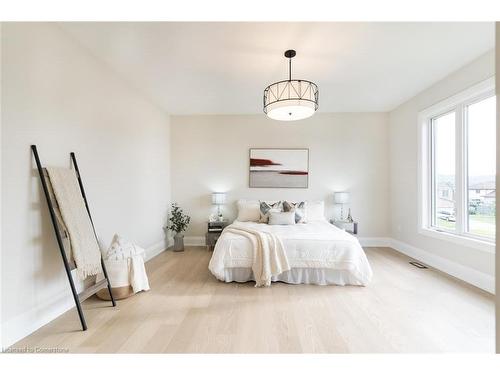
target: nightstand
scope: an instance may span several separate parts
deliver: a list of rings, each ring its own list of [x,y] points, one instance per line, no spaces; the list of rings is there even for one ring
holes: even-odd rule
[[[344,221],[330,220],[330,223],[341,229],[342,229],[351,234],[356,235],[357,235],[358,231],[358,222],[355,221],[351,222],[343,220]]]
[[[206,243],[207,249],[213,248],[214,247],[224,228],[228,225],[229,225],[228,221],[217,221],[213,222],[208,222],[207,228],[206,239]]]

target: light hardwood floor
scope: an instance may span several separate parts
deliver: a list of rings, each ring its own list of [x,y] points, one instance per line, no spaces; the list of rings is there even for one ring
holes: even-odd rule
[[[373,282],[368,287],[350,287],[274,284],[269,288],[254,288],[253,283],[240,284],[219,282],[209,273],[207,266],[212,253],[200,247],[190,247],[183,253],[164,252],[146,264],[152,290],[118,302],[117,308],[108,307],[109,303],[92,298],[85,302],[84,308],[89,329],[85,332],[81,332],[75,308],[14,345],[14,347],[66,348],[71,352],[146,352],[259,353],[366,352],[494,352],[494,303],[491,295],[432,269],[420,270],[408,264],[409,258],[389,248],[367,248],[366,251],[374,272]]]

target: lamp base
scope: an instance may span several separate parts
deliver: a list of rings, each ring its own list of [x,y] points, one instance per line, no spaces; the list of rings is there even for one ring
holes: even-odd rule
[[[347,219],[346,220],[351,223],[354,222],[354,221],[351,215],[351,210],[349,207]]]

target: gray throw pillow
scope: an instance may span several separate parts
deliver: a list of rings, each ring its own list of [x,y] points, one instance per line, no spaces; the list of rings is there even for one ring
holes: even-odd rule
[[[302,202],[294,203],[286,201],[284,201],[283,204],[283,208],[284,212],[294,212],[295,214],[295,222],[298,223],[305,223],[306,221],[306,202]]]

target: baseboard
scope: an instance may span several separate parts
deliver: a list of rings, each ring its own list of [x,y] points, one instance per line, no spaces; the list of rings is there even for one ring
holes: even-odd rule
[[[173,245],[173,237],[169,237],[165,240],[163,240],[151,246],[146,249],[145,250],[146,255],[145,256],[145,260],[146,262],[150,260],[158,255]]]
[[[362,237],[358,239],[361,245],[365,247],[386,247],[390,246],[391,239],[383,237]],[[184,236],[184,242],[186,246],[205,246],[206,244],[205,237],[201,236]]]
[[[391,242],[391,238],[381,237],[359,237],[358,240],[360,243],[362,247],[389,247]]]
[[[187,246],[206,246],[206,241],[204,236],[185,236],[184,239],[184,244]]]
[[[358,239],[361,245],[365,247],[386,247],[390,246],[391,240],[390,238],[380,237],[360,237]],[[187,246],[206,246],[205,236],[184,236],[184,244]]]
[[[389,246],[394,249],[406,255],[434,268],[466,282],[490,293],[495,294],[495,277],[474,269],[433,254],[426,250],[420,249],[395,239],[391,239]]]
[[[2,351],[50,322],[66,312],[75,306],[69,287],[67,289],[52,298],[41,305],[16,316],[3,324]],[[81,292],[84,288],[75,282],[77,292]],[[74,319],[77,325],[79,324],[78,316],[75,309]],[[74,280],[78,282],[78,278],[74,276]]]
[[[2,324],[2,340],[1,344],[3,349],[7,348],[50,322],[74,307],[75,307],[74,301],[69,288],[58,295],[41,305],[17,316],[14,318]],[[173,238],[168,237],[167,241],[163,240],[145,249],[145,260],[148,261],[163,252],[169,247],[173,245]],[[78,279],[73,273],[73,278],[78,292],[83,291],[83,283],[79,283]],[[79,324],[77,312],[74,317],[76,324]]]
[[[378,237],[357,238],[363,247],[390,247],[397,251],[423,263],[486,291],[493,294],[495,293],[495,280],[494,276],[484,273],[431,253],[430,252],[410,245],[398,240],[392,238]]]

